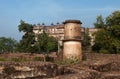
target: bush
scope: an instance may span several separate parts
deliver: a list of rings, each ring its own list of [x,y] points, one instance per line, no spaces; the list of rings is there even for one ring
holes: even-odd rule
[[[58,61],[57,63],[62,65],[71,64],[75,64],[80,63],[80,60],[77,58],[70,58],[72,59],[67,59],[62,61]]]

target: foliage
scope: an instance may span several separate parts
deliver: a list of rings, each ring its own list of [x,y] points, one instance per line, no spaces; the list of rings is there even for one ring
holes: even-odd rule
[[[48,52],[57,51],[57,47],[58,45],[57,41],[54,37],[50,37],[48,34],[43,31],[43,33],[39,34],[38,33],[36,44],[35,42],[35,46],[38,48],[38,52]]]
[[[44,61],[44,57],[35,57],[34,56],[33,61]]]
[[[18,45],[18,51],[21,52],[32,52],[30,53],[34,52],[34,46],[33,45],[35,40],[34,39],[34,34],[25,34],[24,36],[23,34],[22,41],[21,39]]]
[[[57,64],[64,65],[66,65],[77,64],[81,62],[79,59],[75,58],[73,59],[67,59],[62,61],[58,61]]]
[[[20,25],[18,27],[19,31],[22,32],[20,31],[24,32],[24,34],[22,38],[22,40],[20,40],[19,44],[17,46],[17,51],[22,52],[36,53],[37,51],[37,53],[46,52],[56,51],[57,49],[57,41],[54,37],[50,37],[48,34],[43,31],[43,33],[37,34],[35,35],[34,31],[33,33],[33,25],[26,23],[25,22],[21,20],[20,23]]]
[[[22,20],[21,19],[20,24],[18,27],[20,28],[18,29],[21,33],[21,31],[26,32],[32,32],[33,30],[33,25],[26,23]]]
[[[46,48],[48,36],[45,32],[42,33],[37,35],[37,39],[35,45],[37,47],[37,51],[39,52],[43,51],[41,52],[46,52]]]
[[[24,32],[24,35],[22,37],[22,41],[21,39],[18,45],[17,51],[22,52],[32,52],[30,53],[36,52],[34,50],[34,46],[33,45],[35,41],[35,34],[33,32],[33,26],[31,24],[25,23],[25,22],[21,20],[20,23],[20,25],[18,27],[19,31],[22,32],[20,31]]]
[[[10,61],[19,62],[23,62],[27,61],[27,59],[23,57],[19,58],[11,58]]]
[[[120,11],[116,11],[114,12],[106,18],[106,23],[108,26],[119,25],[120,25]]]
[[[1,37],[0,38],[0,52],[14,52],[17,42],[17,41],[11,38]]]
[[[93,47],[91,48],[95,51],[105,53],[120,53],[120,23],[119,25],[120,21],[118,23],[118,20],[120,20],[120,11],[116,11],[111,14],[113,15],[109,15],[106,19],[106,22],[109,27],[104,29],[104,28],[99,31],[95,34],[95,42],[94,40],[95,43]]]
[[[100,16],[97,16],[96,20],[97,20],[94,24],[95,28],[103,28],[105,26],[104,22],[104,18],[103,20],[102,15],[98,15]]]
[[[4,61],[6,60],[2,57],[0,57],[0,61]]]
[[[58,50],[58,44],[57,40],[53,37],[49,37],[48,40],[47,45],[46,49],[47,47],[47,52],[54,52]]]
[[[87,34],[89,33],[85,33],[84,38],[84,40],[82,40],[82,46],[83,50],[86,50],[90,45],[90,41],[91,39],[89,35]]]
[[[109,49],[110,45],[110,41],[109,38],[110,40],[110,36],[108,32],[109,31],[107,31],[103,29],[99,31],[94,35],[96,35],[95,38],[95,42],[94,40],[95,43],[93,47],[93,50],[99,50],[97,52],[102,49]]]

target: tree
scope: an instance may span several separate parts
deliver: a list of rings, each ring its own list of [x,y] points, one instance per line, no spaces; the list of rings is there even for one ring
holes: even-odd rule
[[[20,25],[18,25],[18,29],[21,33],[21,31],[25,32],[29,33],[27,32],[32,32],[33,30],[33,25],[31,24],[25,23],[22,19],[20,22]]]
[[[120,25],[120,11],[116,11],[114,12],[106,18],[106,25],[111,26],[116,25]]]
[[[37,46],[38,52],[46,52],[46,47],[45,47],[47,44],[48,35],[43,31],[43,33],[37,35],[37,39],[35,44],[36,48]]]
[[[58,49],[58,43],[57,39],[56,39],[53,37],[49,37],[48,40],[47,45],[46,49],[47,47],[47,52],[56,52]]]
[[[110,39],[112,38],[110,37],[109,32],[103,29],[97,32],[96,32],[96,34],[95,34],[95,41],[94,42],[96,43],[93,46],[92,49],[95,51],[99,52],[105,50],[105,52],[107,52],[108,54],[109,50],[108,49],[109,49],[110,46],[112,46],[110,45]],[[108,51],[107,50],[108,50]]]
[[[17,41],[11,38],[1,37],[0,38],[0,52],[14,52],[16,47]]]
[[[37,34],[35,35],[33,31],[33,25],[26,23],[25,22],[21,20],[20,23],[20,25],[18,25],[18,28],[21,33],[21,31],[25,33],[24,34],[22,37],[22,41],[21,39],[17,46],[17,51],[21,52],[36,53],[47,52],[56,51],[57,49],[58,44],[57,46],[57,40],[55,38],[51,37],[46,33],[45,32],[44,30],[43,33]],[[43,23],[42,25],[44,25]]]
[[[42,52],[48,52],[57,51],[57,47],[58,45],[57,41],[54,37],[50,37],[48,34],[43,31],[43,33],[39,34],[38,33],[36,44],[35,42],[35,46],[36,46],[39,53]]]
[[[24,34],[22,37],[22,41],[21,39],[20,42],[18,45],[18,49],[16,49],[20,52],[34,52],[34,45],[35,39],[35,35],[33,31],[33,25],[26,23],[25,22],[21,20],[20,23],[20,25],[18,25],[18,29],[21,33],[21,31],[25,33]]]
[[[119,25],[120,21],[120,11],[116,11],[114,12],[106,18],[106,25],[109,26],[107,29],[104,29],[104,28],[99,31],[95,34],[95,42],[94,40],[95,43],[93,47],[92,47],[94,51],[105,53],[120,53],[120,23]]]
[[[105,26],[104,22],[104,18],[103,20],[102,15],[98,15],[100,16],[97,16],[96,20],[97,20],[94,24],[95,28],[103,28]]]

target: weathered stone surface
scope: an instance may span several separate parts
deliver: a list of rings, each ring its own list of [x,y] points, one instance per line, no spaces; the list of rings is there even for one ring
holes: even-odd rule
[[[0,68],[1,68],[0,79],[11,79],[9,78],[13,79],[17,79],[20,78],[18,79],[30,77],[28,78],[32,77],[30,78],[34,77],[38,77],[37,76],[41,77],[45,76],[43,77],[53,77],[57,75],[58,70],[58,66],[56,64],[48,63],[41,63],[43,62],[39,63],[41,62],[33,63],[16,63],[10,62],[4,63],[5,62],[1,63],[0,64],[2,64],[2,66]]]
[[[77,64],[69,65],[58,65],[53,63],[45,62],[21,62],[23,63],[17,62],[0,62],[0,79],[120,79],[120,55],[116,55],[98,54],[86,54],[86,60],[83,61]]]
[[[63,60],[70,60],[75,61],[77,59],[78,60],[82,60],[82,54],[81,50],[82,52],[81,47],[81,33],[80,28],[82,23],[78,20],[67,20],[63,23],[65,24],[64,27],[65,25],[64,29],[64,33],[63,48]]]
[[[103,62],[98,62],[93,64],[89,66],[90,68],[91,69],[96,70],[102,72],[115,71],[120,71],[120,61],[115,61],[113,62],[107,61]]]

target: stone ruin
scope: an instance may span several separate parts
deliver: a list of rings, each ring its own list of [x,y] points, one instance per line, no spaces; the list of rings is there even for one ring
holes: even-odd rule
[[[80,27],[82,23],[81,24],[80,20],[67,20],[63,23],[65,24],[64,29],[65,29],[64,32],[63,49],[63,60],[67,60],[65,59],[72,60],[82,60],[82,56],[81,45],[81,34]]]

